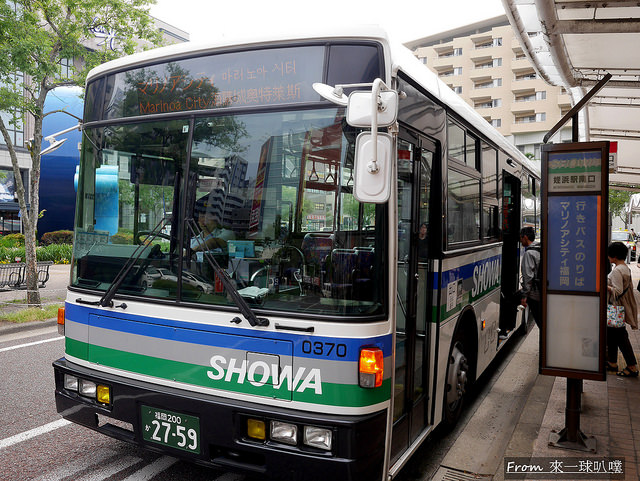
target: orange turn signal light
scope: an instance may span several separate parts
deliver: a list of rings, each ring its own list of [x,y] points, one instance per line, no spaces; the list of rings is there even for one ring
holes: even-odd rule
[[[57,322],[58,328],[58,332],[61,336],[65,334],[65,308],[63,307],[58,309]]]
[[[370,388],[381,386],[384,372],[384,359],[382,349],[375,347],[370,347],[366,348],[362,348],[360,352],[359,367],[359,384],[361,387]]]

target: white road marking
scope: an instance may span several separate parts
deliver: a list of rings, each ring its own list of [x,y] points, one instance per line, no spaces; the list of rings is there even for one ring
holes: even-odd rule
[[[151,479],[158,474],[163,471],[167,469],[178,461],[178,459],[171,457],[167,456],[163,456],[152,463],[139,470],[128,477],[124,481],[146,481]]]
[[[125,456],[120,458],[109,464],[102,466],[94,472],[87,476],[78,479],[78,481],[100,481],[109,479],[117,473],[141,461],[141,458],[129,456]]]
[[[17,345],[8,347],[0,349],[0,353],[3,352],[17,349],[41,344],[66,339],[63,337],[57,337],[55,338],[48,339]]]
[[[48,471],[32,481],[58,481],[61,479],[72,477],[77,473],[101,464],[102,463],[108,463],[110,459],[114,457],[111,450],[101,450],[93,451],[89,454],[91,458],[89,462],[85,457],[81,457],[72,461],[68,459],[63,460],[63,464],[52,471]]]
[[[27,440],[37,436],[57,429],[72,423],[70,421],[63,419],[58,420],[36,428],[18,434],[4,439],[0,440],[0,449],[2,449]]]

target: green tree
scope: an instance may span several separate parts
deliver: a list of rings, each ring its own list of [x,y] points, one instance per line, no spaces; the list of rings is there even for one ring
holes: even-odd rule
[[[0,111],[6,115],[0,118],[0,129],[11,158],[16,185],[16,190],[25,232],[27,300],[29,304],[40,305],[40,295],[37,287],[36,234],[39,213],[40,163],[43,119],[52,112],[43,112],[46,97],[53,89],[63,86],[83,86],[90,69],[106,61],[134,52],[143,42],[149,47],[159,45],[161,37],[149,14],[149,7],[155,0],[22,0],[0,0]],[[31,159],[30,187],[27,200],[15,148],[5,123],[15,126],[31,122],[35,136],[27,144]],[[62,75],[61,62],[66,59],[74,60],[68,75]],[[86,48],[100,36],[104,41],[93,50]],[[27,203],[31,206],[27,212]]]
[[[629,202],[633,192],[613,189],[609,189],[609,212],[612,217],[617,217],[623,221],[626,229],[628,222],[626,210],[626,206]]]

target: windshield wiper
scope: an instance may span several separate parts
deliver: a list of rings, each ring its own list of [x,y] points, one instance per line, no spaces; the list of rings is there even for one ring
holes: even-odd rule
[[[202,231],[192,218],[187,220],[187,227],[191,232],[191,236],[195,238],[198,243],[198,246],[202,249],[203,255],[211,267],[216,273],[241,313],[248,321],[252,327],[256,326],[269,326],[269,321],[267,318],[257,317],[247,302],[240,294],[234,282],[229,276],[225,269],[221,268],[214,256],[207,251],[202,235]],[[240,322],[238,317],[231,322]]]
[[[170,215],[162,218],[154,228],[147,236],[142,243],[138,246],[127,260],[112,282],[107,290],[100,300],[99,305],[103,307],[113,307],[113,298],[132,268],[139,259],[147,247],[151,247],[151,242],[160,232],[171,218]]]

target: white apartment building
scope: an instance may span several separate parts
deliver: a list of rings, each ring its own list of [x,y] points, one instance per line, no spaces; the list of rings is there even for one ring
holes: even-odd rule
[[[405,43],[424,64],[438,75],[442,81],[457,93],[501,133],[524,153],[531,153],[537,161],[541,158],[540,147],[544,136],[571,108],[570,96],[562,88],[549,85],[537,75],[532,65],[525,55],[505,15]],[[555,143],[571,141],[571,124],[569,123],[550,140]]]

